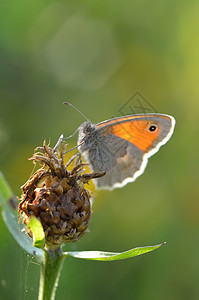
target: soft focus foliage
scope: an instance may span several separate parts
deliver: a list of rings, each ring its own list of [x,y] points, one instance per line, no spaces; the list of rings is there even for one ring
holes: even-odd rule
[[[146,171],[136,182],[111,192],[101,192],[97,194],[93,207],[93,214],[88,233],[80,240],[67,246],[66,251],[90,250],[123,251],[132,247],[157,244],[165,240],[168,244],[157,251],[131,260],[107,263],[69,259],[64,265],[57,294],[57,299],[123,299],[181,300],[186,299],[199,299],[198,275],[199,269],[198,249],[199,213],[199,199],[197,166],[198,159],[199,63],[198,14],[199,4],[197,0],[185,1],[145,1],[79,1],[37,1],[9,0],[1,3],[0,20],[0,167],[16,195],[20,196],[20,187],[32,173],[32,163],[26,159],[31,156],[34,148],[42,143],[45,138],[55,144],[62,131],[66,137],[73,133],[84,120],[80,114],[68,107],[62,105],[62,101],[70,101],[94,122],[99,122],[109,118],[120,115],[120,109],[129,97],[137,91],[141,92],[156,111],[173,115],[177,121],[174,134],[171,139],[154,157],[150,158]],[[25,255],[9,234],[1,218],[0,221],[0,294],[2,299],[36,299],[38,285],[39,267],[33,263],[32,258]],[[70,143],[69,147],[75,146],[76,136]]]

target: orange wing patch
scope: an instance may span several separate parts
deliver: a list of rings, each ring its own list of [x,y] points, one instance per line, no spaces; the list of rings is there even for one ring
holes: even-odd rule
[[[107,133],[111,133],[119,137],[132,143],[140,149],[145,152],[153,145],[154,141],[158,138],[160,131],[160,129],[157,123],[155,122],[144,120],[132,120],[134,121],[129,121],[117,124],[114,125],[109,127]],[[153,126],[154,124],[157,128],[153,131],[149,130],[150,126]]]
[[[119,122],[128,121],[126,120],[131,120],[131,121],[139,118],[145,116],[145,117],[150,116],[148,115],[129,115],[131,116],[118,117],[108,120],[102,122],[98,124],[97,125],[98,129],[99,128],[109,125],[114,124]],[[155,116],[154,114],[149,115],[151,116]]]

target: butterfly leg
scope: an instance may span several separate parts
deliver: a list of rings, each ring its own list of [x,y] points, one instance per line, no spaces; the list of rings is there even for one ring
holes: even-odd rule
[[[56,144],[53,149],[55,153],[56,152],[58,151],[58,149],[63,141],[64,137],[63,139],[63,134],[61,134]]]
[[[82,163],[82,158],[80,153],[77,153],[77,158],[74,164],[75,164],[75,166],[79,164],[80,163]]]
[[[66,168],[76,159],[75,163],[75,167],[80,161],[81,155],[82,154],[78,153],[74,155],[73,155],[66,164],[65,166]]]
[[[72,150],[75,150],[76,149],[84,143],[84,141],[82,142],[76,146],[68,150],[63,154],[65,154]]]
[[[62,139],[65,140],[72,138],[75,134],[76,134],[79,129],[79,126],[73,133],[73,134],[65,138]]]

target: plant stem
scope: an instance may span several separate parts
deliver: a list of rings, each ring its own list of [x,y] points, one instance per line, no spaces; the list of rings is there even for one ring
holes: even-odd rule
[[[55,294],[60,274],[64,259],[64,257],[60,248],[52,250],[44,250],[44,256],[42,264],[41,263],[40,280],[39,295],[38,299],[41,300],[54,300],[55,298]]]

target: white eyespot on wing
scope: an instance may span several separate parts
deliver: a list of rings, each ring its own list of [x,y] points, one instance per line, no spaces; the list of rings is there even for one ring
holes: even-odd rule
[[[96,188],[99,189],[106,189],[111,190],[115,188],[120,188],[126,185],[127,183],[135,181],[140,175],[142,175],[145,169],[148,162],[148,158],[155,154],[159,149],[163,145],[169,140],[173,132],[175,124],[175,119],[171,117],[172,121],[170,125],[162,131],[159,141],[154,143],[150,150],[146,153],[145,153],[131,143],[127,142],[128,143],[126,148],[127,152],[126,155],[117,157],[115,166],[114,164],[111,169],[107,171],[105,176],[95,180]],[[120,177],[118,180],[118,171],[120,173]]]
[[[175,120],[173,117],[165,115],[150,115],[148,119],[154,118],[151,120],[160,125],[161,130],[160,134],[153,144],[148,150],[149,151],[145,153],[133,144],[126,141],[114,135],[110,134],[104,135],[96,149],[88,150],[87,155],[87,160],[91,166],[94,171],[99,171],[99,167],[105,170],[106,172],[105,176],[94,180],[96,185],[96,189],[107,189],[111,190],[115,188],[119,188],[125,186],[128,182],[132,182],[143,173],[148,162],[148,158],[157,152],[161,146],[169,140],[173,133],[175,125]],[[103,128],[99,129],[103,132]]]
[[[161,146],[167,143],[167,142],[171,137],[174,131],[175,125],[176,122],[174,117],[167,115],[163,115],[168,118],[167,119],[161,118],[161,114],[159,118],[158,116],[154,119],[158,122],[161,129],[160,135],[154,143],[150,150],[146,154],[147,158],[151,157],[153,155],[157,152],[158,152]]]

